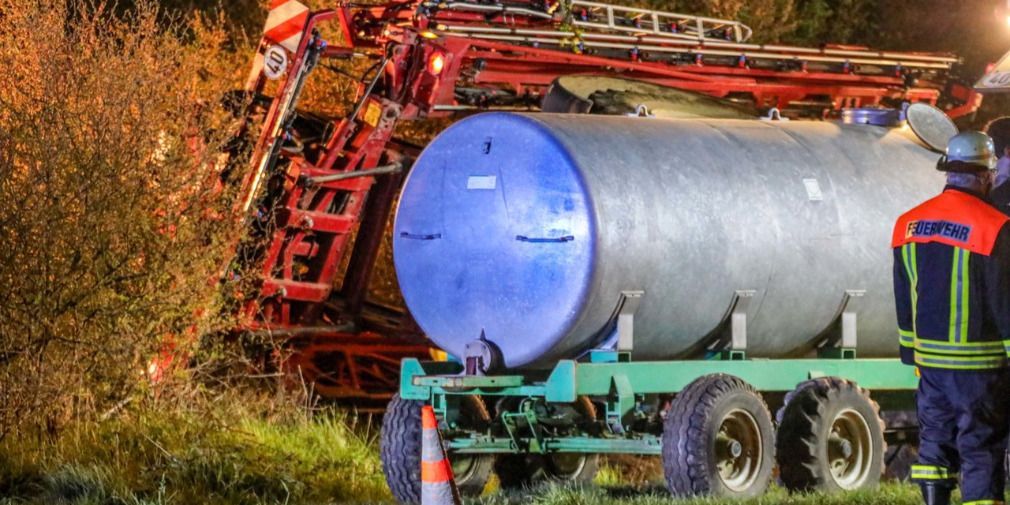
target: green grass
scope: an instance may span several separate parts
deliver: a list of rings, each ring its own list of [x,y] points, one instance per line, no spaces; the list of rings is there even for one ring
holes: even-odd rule
[[[216,505],[266,504],[321,505],[336,503],[392,503],[377,456],[376,427],[349,424],[353,418],[335,411],[314,415],[267,416],[230,407],[223,412],[162,412],[149,410],[128,414],[110,421],[67,428],[55,441],[42,437],[11,439],[0,442],[0,504],[133,505],[203,504]],[[886,484],[878,490],[838,495],[791,495],[778,487],[759,499],[744,501],[702,499],[674,501],[657,480],[657,462],[616,457],[603,466],[594,486],[579,488],[548,485],[521,492],[492,491],[472,503],[480,505],[661,505],[820,505],[919,504],[918,491],[910,485]]]
[[[877,490],[833,495],[813,494],[791,495],[780,488],[774,488],[761,498],[750,500],[704,499],[673,500],[664,488],[593,487],[583,488],[544,487],[527,494],[512,494],[498,493],[486,496],[479,501],[483,505],[686,505],[880,505],[918,505],[922,501],[917,489],[911,485],[885,484]]]
[[[10,440],[0,443],[0,503],[97,505],[102,504],[310,504],[390,502],[376,453],[373,429],[348,427],[348,416],[337,413],[318,415],[311,419],[264,419],[233,412],[219,418],[202,413],[170,414],[148,413],[67,430],[56,441]]]

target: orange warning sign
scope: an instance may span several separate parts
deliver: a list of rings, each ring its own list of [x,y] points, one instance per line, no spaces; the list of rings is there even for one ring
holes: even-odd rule
[[[284,48],[293,53],[297,51],[302,38],[304,29],[309,16],[309,8],[298,1],[292,0],[272,0],[269,15],[265,26],[264,35],[265,39]]]

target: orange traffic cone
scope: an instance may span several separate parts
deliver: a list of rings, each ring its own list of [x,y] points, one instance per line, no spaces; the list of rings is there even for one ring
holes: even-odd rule
[[[421,505],[461,505],[461,499],[453,478],[450,463],[446,456],[440,435],[437,428],[437,423],[433,408],[427,405],[422,407],[422,446],[421,469]]]

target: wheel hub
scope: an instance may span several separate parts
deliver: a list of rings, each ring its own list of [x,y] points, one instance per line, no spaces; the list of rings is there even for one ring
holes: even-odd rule
[[[763,449],[759,426],[753,416],[744,410],[736,409],[727,414],[721,424],[715,439],[715,447],[716,463],[719,475],[725,486],[733,491],[740,492],[747,490],[754,482],[759,475]]]
[[[740,457],[743,453],[743,449],[742,445],[739,441],[735,440],[731,440],[729,444],[729,452],[732,458],[736,459]]]
[[[872,463],[873,452],[871,431],[868,423],[862,415],[853,409],[847,409],[842,411],[836,416],[831,425],[831,429],[827,442],[828,459],[832,477],[841,488],[848,489],[855,489],[862,485],[868,476]]]
[[[833,432],[829,440],[829,444],[832,444],[835,451],[838,454],[844,459],[848,459],[852,457],[854,451],[853,450],[852,442],[846,439],[840,437],[837,433]]]

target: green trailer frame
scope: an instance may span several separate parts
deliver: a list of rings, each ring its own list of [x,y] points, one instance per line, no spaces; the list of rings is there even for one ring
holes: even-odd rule
[[[581,397],[600,399],[605,406],[606,425],[616,428],[605,436],[521,437],[518,430],[507,430],[510,436],[493,437],[481,434],[446,439],[449,451],[462,454],[531,452],[535,453],[566,452],[660,455],[660,435],[652,433],[641,433],[630,429],[637,410],[649,395],[675,395],[693,381],[706,375],[725,374],[740,378],[762,393],[787,393],[805,381],[823,377],[836,377],[849,380],[872,392],[874,399],[886,410],[909,410],[913,408],[911,392],[916,389],[918,381],[914,368],[903,364],[898,359],[856,359],[850,350],[835,352],[836,358],[788,359],[747,359],[740,355],[732,356],[739,359],[711,359],[633,362],[625,352],[593,352],[588,361],[562,360],[550,371],[519,374],[480,376],[460,375],[464,366],[455,362],[422,362],[415,359],[405,359],[401,366],[400,395],[402,399],[421,401],[432,405],[441,419],[445,419],[451,426],[457,398],[462,396],[499,397],[539,400],[549,403],[571,404]],[[521,411],[503,414],[523,418],[528,424],[536,424],[531,413]],[[513,424],[504,419],[506,426]]]
[[[913,392],[919,383],[914,368],[894,359],[856,358],[856,314],[862,291],[847,291],[834,322],[808,346],[810,358],[760,359],[747,357],[747,305],[754,292],[738,291],[706,350],[697,359],[632,361],[635,310],[644,292],[625,291],[615,311],[616,350],[593,350],[580,359],[559,360],[548,370],[502,371],[493,345],[482,338],[469,345],[463,362],[423,362],[412,358],[402,361],[399,394],[391,403],[383,427],[383,455],[389,484],[401,501],[412,501],[414,483],[396,476],[407,475],[415,465],[401,455],[418,452],[417,440],[403,438],[422,403],[435,409],[449,457],[472,493],[480,490],[493,462],[499,478],[520,476],[508,485],[526,485],[530,467],[547,468],[549,478],[585,483],[595,469],[597,454],[661,455],[669,489],[675,494],[710,494],[741,497],[754,496],[766,490],[776,460],[783,483],[790,489],[852,490],[876,484],[883,470],[886,428],[879,412],[914,410]],[[891,441],[906,442],[914,426],[890,431]]]

